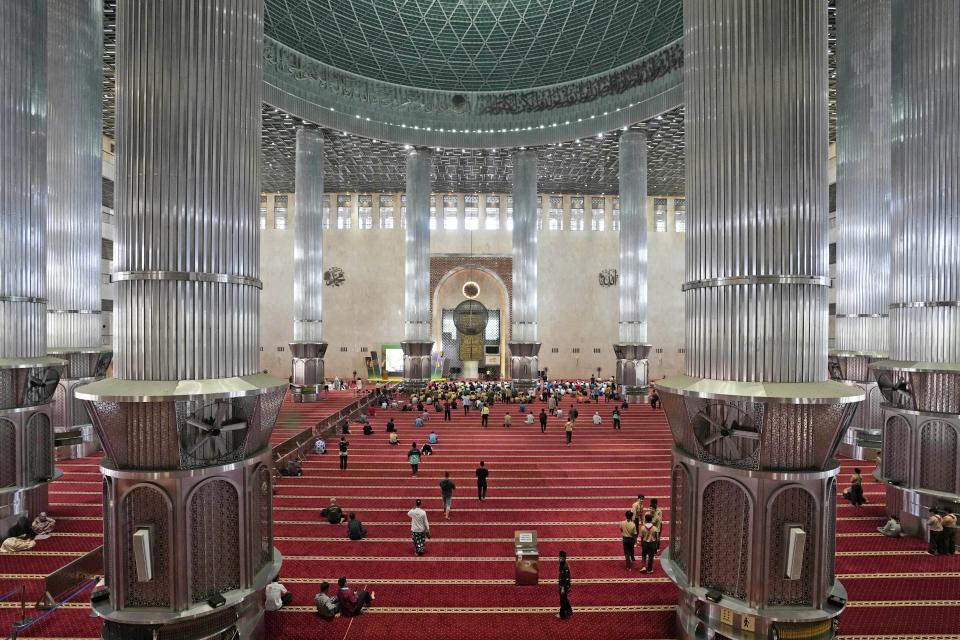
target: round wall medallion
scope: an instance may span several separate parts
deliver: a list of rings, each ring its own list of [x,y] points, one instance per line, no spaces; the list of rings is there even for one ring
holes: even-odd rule
[[[464,284],[462,288],[462,292],[465,297],[469,299],[474,299],[479,295],[480,291],[479,285],[475,282],[471,281]]]

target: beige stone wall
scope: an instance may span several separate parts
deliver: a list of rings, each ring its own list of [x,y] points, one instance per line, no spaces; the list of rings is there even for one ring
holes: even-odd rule
[[[587,203],[585,231],[569,231],[569,197],[564,196],[564,230],[548,230],[546,222],[539,234],[539,338],[542,343],[541,366],[548,367],[551,377],[586,377],[600,366],[603,375],[613,374],[615,362],[611,346],[617,339],[618,287],[600,287],[598,275],[602,269],[618,269],[619,235],[611,230],[612,198],[607,197],[606,231],[590,231],[590,207]],[[403,332],[404,231],[399,228],[399,198],[396,213],[397,223],[394,229],[379,229],[378,198],[374,197],[374,229],[358,229],[357,196],[352,196],[352,229],[338,231],[334,211],[324,237],[324,267],[342,267],[347,280],[341,287],[324,287],[324,338],[330,345],[325,359],[327,376],[349,376],[354,370],[364,372],[364,357],[370,349],[380,350],[382,344],[400,342]],[[684,235],[675,231],[673,199],[669,199],[666,232],[655,232],[653,197],[648,200],[649,240],[649,342],[655,346],[650,358],[652,378],[683,372],[683,301],[680,288],[683,278]],[[293,236],[297,225],[292,196],[287,199],[286,229],[274,229],[273,194],[267,195],[266,226],[261,235],[261,259],[264,288],[261,296],[261,367],[274,375],[289,376],[289,355],[287,344],[292,338]],[[431,239],[433,254],[511,255],[511,236],[504,223],[499,231],[485,231],[481,205],[481,231],[435,229]],[[463,220],[463,201],[460,197],[461,228]],[[336,207],[336,194],[330,194],[331,203]],[[546,210],[549,196],[543,195]],[[506,208],[504,197],[501,216]]]

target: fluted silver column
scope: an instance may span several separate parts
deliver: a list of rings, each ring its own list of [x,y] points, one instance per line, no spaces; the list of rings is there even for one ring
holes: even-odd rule
[[[47,128],[46,27],[47,3],[42,0],[0,3],[0,116],[0,239],[0,452],[0,531],[6,531],[19,515],[31,517],[47,508],[47,483],[54,475],[53,438],[50,401],[56,390],[63,362],[46,356],[46,211],[47,203],[46,140]]]
[[[527,388],[535,384],[538,376],[538,356],[541,344],[538,340],[538,247],[537,212],[538,158],[534,150],[522,150],[513,155],[512,193],[513,197],[512,270],[513,290],[511,316],[512,334],[508,344],[511,356],[511,377],[516,387]]]
[[[845,594],[833,571],[837,463],[833,455],[855,402],[864,398],[857,388],[826,380],[828,258],[827,245],[827,6],[815,0],[684,0],[684,24],[687,183],[686,280],[686,374],[657,383],[674,437],[670,546],[663,556],[663,568],[680,589],[679,625],[682,638],[730,635],[724,619],[731,613],[738,638],[768,638],[775,634],[823,638],[833,637],[832,619],[839,615]],[[719,602],[703,599],[706,589],[719,592]]]
[[[48,204],[47,227],[47,350],[49,354],[65,359],[68,364],[55,397],[53,420],[58,442],[70,443],[58,448],[60,459],[88,455],[100,448],[87,413],[75,410],[74,392],[77,386],[104,377],[112,358],[112,348],[101,346],[101,318],[102,68],[102,21],[103,3],[99,0],[78,0],[74,2],[55,2],[48,5],[48,125],[47,148]]]
[[[323,215],[324,193],[324,144],[321,132],[300,128],[296,135],[296,176],[294,246],[294,342],[289,343],[292,360],[292,392],[295,401],[315,401],[323,385],[324,377],[324,356],[328,344],[322,340],[323,296]]]
[[[115,377],[78,388],[77,397],[85,401],[104,449],[104,554],[110,598],[94,605],[104,620],[103,638],[148,634],[188,638],[263,637],[263,588],[278,571],[282,557],[272,546],[272,457],[268,441],[288,383],[258,373],[260,128],[264,0],[132,0],[119,4],[117,19],[117,115]],[[152,559],[150,576],[134,558],[135,535]]]
[[[628,131],[621,136],[619,145],[620,217],[619,244],[620,248],[619,261],[620,274],[619,295],[619,342],[613,346],[617,358],[616,367],[617,382],[625,398],[636,399],[648,387],[648,365],[647,358],[651,345],[647,344],[647,219],[646,212],[647,190],[647,141],[645,131]]]
[[[408,151],[406,163],[406,192],[407,220],[405,234],[405,295],[404,340],[401,344],[404,354],[404,381],[409,388],[417,388],[427,384],[431,376],[430,358],[433,342],[430,338],[430,230],[429,226],[432,162],[430,150],[419,148]]]
[[[957,464],[960,438],[960,190],[960,111],[956,108],[960,86],[960,4],[950,0],[894,1],[892,17],[893,44],[892,255],[890,360],[875,363],[873,369],[885,397],[881,478],[888,483],[887,510],[900,517],[906,531],[922,536],[927,507],[955,506],[960,500],[960,469]]]
[[[890,0],[852,0],[837,4],[838,101],[836,273],[836,348],[829,355],[830,376],[835,379],[847,381],[863,389],[868,399],[859,408],[841,444],[841,452],[849,457],[870,458],[879,446],[882,422],[881,395],[869,368],[871,361],[886,357],[888,346],[888,316],[890,269],[890,210],[891,176],[890,160],[891,110],[890,96],[891,46]]]

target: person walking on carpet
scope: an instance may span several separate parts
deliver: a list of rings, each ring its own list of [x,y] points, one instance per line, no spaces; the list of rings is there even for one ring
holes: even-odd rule
[[[421,500],[417,499],[415,503],[415,507],[409,511],[407,515],[411,520],[411,532],[414,549],[416,556],[422,556],[425,552],[426,540],[429,536],[429,524],[427,514],[421,507]]]
[[[542,433],[546,431],[547,425],[547,419],[548,417],[546,411],[542,408],[539,417],[540,427]]]
[[[620,524],[626,567],[627,571],[632,570],[632,565],[635,560],[634,552],[638,534],[637,526],[633,520],[633,511],[626,511],[624,520]]]
[[[453,492],[456,488],[454,481],[450,479],[449,472],[444,472],[444,478],[439,482],[444,510],[444,515],[445,519],[449,519],[452,502],[452,498]]]
[[[484,461],[480,461],[479,466],[475,472],[477,478],[478,500],[482,501],[485,500],[487,489],[487,479],[489,475],[489,470],[485,466]]]
[[[571,419],[566,422],[565,428],[566,443],[568,447],[572,443],[572,439],[574,427],[574,423],[572,419]]]
[[[481,424],[483,428],[488,428],[489,416],[489,411],[490,413],[489,406],[485,403],[481,409]]]
[[[339,466],[341,471],[347,469],[348,463],[348,451],[349,443],[345,437],[341,437],[339,444]]]
[[[417,475],[421,452],[414,441],[407,453],[409,463],[412,470],[412,475]]]
[[[569,594],[572,582],[570,570],[566,560],[567,556],[566,552],[561,550],[559,553],[559,567],[558,582],[560,601],[560,610],[555,616],[563,621],[573,615],[572,607],[569,601]]]

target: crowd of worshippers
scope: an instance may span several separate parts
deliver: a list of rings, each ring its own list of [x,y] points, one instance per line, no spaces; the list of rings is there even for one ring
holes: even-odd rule
[[[336,589],[331,589],[330,583],[326,581],[321,582],[319,591],[314,598],[314,602],[318,616],[325,619],[332,619],[338,616],[349,617],[358,616],[368,607],[372,604],[376,597],[374,591],[361,590],[357,591],[350,587],[346,576],[341,576],[337,581]],[[276,611],[293,603],[293,596],[280,581],[280,576],[276,576],[265,589],[265,610],[270,611]]]
[[[48,516],[45,512],[41,512],[32,522],[25,517],[20,517],[16,523],[7,531],[2,543],[0,543],[0,553],[15,553],[29,550],[34,548],[38,542],[47,539],[53,534],[56,523],[55,519]]]

